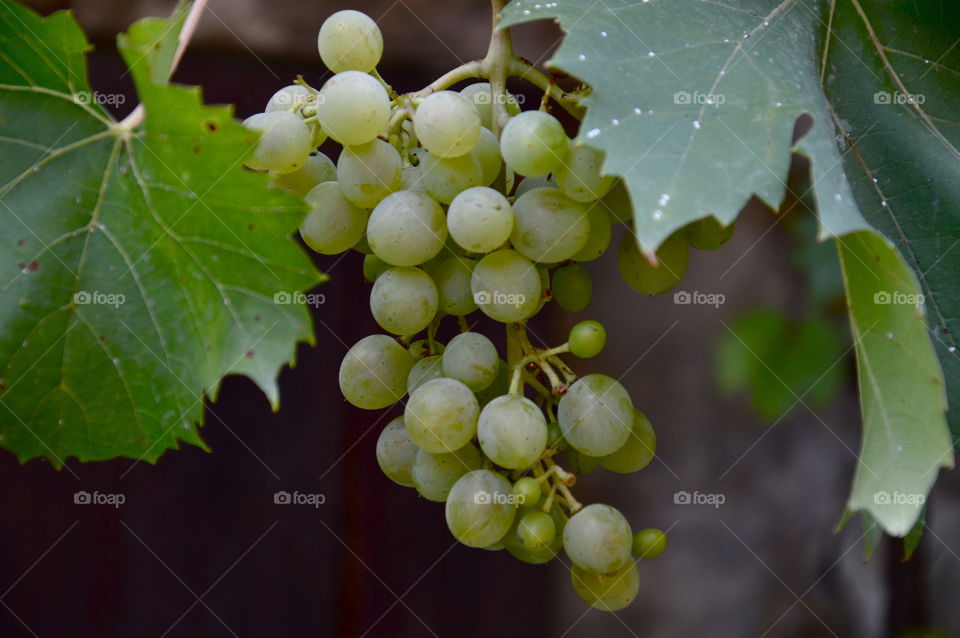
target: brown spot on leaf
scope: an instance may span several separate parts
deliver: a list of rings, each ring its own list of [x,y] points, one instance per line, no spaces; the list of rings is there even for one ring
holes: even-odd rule
[[[254,357],[254,352],[253,350],[249,350],[245,352],[245,357],[249,359]]]
[[[219,127],[215,121],[211,120],[204,121],[204,126],[209,132],[213,133],[217,131]]]

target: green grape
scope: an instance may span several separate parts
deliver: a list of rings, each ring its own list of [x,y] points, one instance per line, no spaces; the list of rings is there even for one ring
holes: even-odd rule
[[[514,223],[514,217],[511,205],[503,195],[494,189],[483,186],[476,186],[460,192],[452,201],[448,210],[447,221],[450,236],[465,250],[475,253],[486,253],[494,251],[509,239]]]
[[[318,153],[308,157],[302,166],[296,170],[288,173],[271,173],[270,185],[278,188],[296,197],[302,198],[314,187],[322,183],[336,180],[336,169],[329,157],[322,153]]]
[[[595,202],[590,204],[587,210],[587,215],[590,226],[590,233],[584,246],[575,254],[571,258],[572,260],[582,262],[595,260],[604,254],[610,245],[612,238],[612,226],[609,215]]]
[[[632,473],[644,468],[650,463],[655,454],[656,448],[656,436],[651,424],[644,414],[635,409],[631,432],[625,444],[612,453],[600,458],[600,465],[611,471],[619,473]]]
[[[421,264],[436,256],[444,246],[447,236],[444,214],[440,205],[425,193],[409,191],[397,191],[384,198],[371,213],[367,226],[367,238],[373,253],[386,262],[396,266],[413,266]]]
[[[715,250],[726,244],[733,235],[735,223],[724,227],[714,216],[708,216],[692,223],[685,227],[687,242],[691,247],[701,250]]]
[[[448,527],[455,538],[463,544],[473,547],[483,547],[488,546],[502,539],[510,529],[513,523],[516,511],[515,505],[506,497],[511,494],[511,485],[501,476],[488,470],[478,469],[463,475],[450,490],[445,507],[445,516]]]
[[[546,423],[542,412],[533,402],[524,397],[508,394],[493,400],[484,407],[480,414],[477,429],[477,436],[482,450],[487,457],[499,466],[509,469],[523,469],[531,466],[537,461],[546,449],[547,435]]]
[[[633,554],[642,559],[650,559],[658,557],[665,551],[667,544],[667,537],[663,531],[655,528],[648,528],[637,532],[633,537],[632,550]]]
[[[414,485],[411,472],[418,449],[408,435],[402,417],[397,417],[386,426],[379,436],[376,447],[376,458],[381,469],[388,478],[398,484],[409,487]]]
[[[527,507],[535,507],[540,500],[542,494],[542,490],[540,481],[532,477],[529,476],[518,479],[513,487],[513,492],[516,498],[518,504]]]
[[[582,310],[588,305],[592,295],[592,280],[587,270],[577,264],[569,264],[558,269],[553,273],[551,290],[554,299],[561,308],[569,312],[577,312]]]
[[[539,312],[546,302],[551,300],[553,296],[548,268],[538,265],[537,270],[541,286],[541,297],[536,312]]]
[[[563,436],[562,430],[556,421],[550,421],[548,424],[548,436],[547,447],[563,451],[568,449],[569,445]]]
[[[295,113],[305,104],[312,99],[313,92],[305,86],[295,84],[286,86],[276,91],[265,106],[264,111],[266,113],[277,111],[287,111]]]
[[[568,448],[567,453],[568,463],[572,472],[579,475],[586,475],[592,473],[600,464],[599,458],[584,454],[578,451],[574,448]]]
[[[524,194],[536,188],[557,188],[556,184],[551,180],[549,176],[539,176],[541,177],[526,178],[522,179],[516,189],[515,194],[515,198],[518,198]]]
[[[477,263],[473,260],[455,256],[450,256],[442,261],[433,268],[431,273],[434,278],[439,294],[439,310],[447,315],[458,316],[464,316],[477,309],[470,286],[473,269]]]
[[[493,100],[491,88],[489,82],[480,82],[478,83],[470,84],[460,91],[460,94],[472,102],[476,109],[480,118],[482,126],[488,129],[492,129]],[[521,108],[515,96],[507,92],[506,95],[506,110],[509,115],[517,115],[521,112]],[[504,99],[501,95],[500,99]]]
[[[444,158],[458,157],[467,154],[476,144],[480,136],[481,122],[476,109],[470,100],[453,91],[439,91],[428,96],[418,105],[413,116],[414,130],[421,144],[430,154]]]
[[[361,238],[351,247],[356,251],[364,255],[373,255],[373,252],[369,245],[367,239],[365,231]]]
[[[464,332],[450,340],[443,355],[443,376],[459,380],[475,392],[481,391],[492,384],[497,374],[499,362],[498,354],[495,346],[488,338],[481,334],[473,332]]]
[[[411,369],[407,379],[407,392],[412,395],[419,387],[425,383],[434,379],[443,378],[441,355],[430,355],[417,360]]]
[[[383,335],[370,335],[356,343],[346,354],[339,369],[339,386],[346,400],[356,407],[373,410],[388,407],[405,395],[407,376],[415,361],[406,349],[389,336]]]
[[[509,387],[509,370],[507,365],[501,358],[498,362],[497,374],[492,384],[480,392],[475,393],[481,408],[485,407],[489,403],[493,400],[508,393]]]
[[[413,483],[420,495],[429,500],[436,502],[445,502],[451,489],[460,478],[471,471],[479,469],[482,465],[482,458],[478,450],[472,444],[468,444],[452,453],[431,453],[421,449],[417,452],[411,472]]]
[[[420,178],[420,171],[419,166],[406,166],[401,170],[400,190],[407,190],[421,192],[425,192],[426,188],[423,184]]]
[[[420,176],[420,181],[426,191],[438,201],[444,204],[450,204],[458,194],[469,188],[482,185],[483,179],[483,171],[478,159],[474,155],[470,154],[452,158],[443,158],[427,152],[422,158],[419,166]]]
[[[400,188],[402,164],[399,153],[391,144],[378,139],[362,145],[343,148],[337,163],[337,179],[346,198],[361,208],[372,209],[389,194]]]
[[[568,338],[568,341],[571,353],[580,358],[592,358],[601,352],[605,346],[606,338],[606,330],[599,322],[592,320],[587,320],[577,324],[572,328]]]
[[[568,139],[561,123],[550,114],[539,111],[526,111],[510,119],[502,131],[500,141],[502,158],[512,170],[525,177],[537,177],[553,172],[560,166],[567,152]]]
[[[349,71],[371,72],[380,61],[383,51],[383,40],[381,32],[375,21],[363,12],[352,10],[342,10],[332,14],[323,22],[318,35],[318,50],[323,63],[334,73]]]
[[[442,355],[446,346],[436,340],[431,343],[429,339],[424,338],[414,341],[409,345],[408,350],[416,361],[428,356],[437,355]]]
[[[548,514],[541,511],[533,511],[525,514],[521,519],[517,529],[517,534],[524,546],[529,549],[534,550],[549,547],[556,536],[556,527],[553,518]]]
[[[311,133],[311,147],[315,149],[324,143],[328,137],[326,133],[317,121],[313,121],[308,123]]]
[[[656,252],[658,265],[652,266],[646,256],[640,250],[635,237],[632,233],[626,233],[621,240],[618,253],[618,262],[621,276],[633,290],[642,294],[657,295],[668,291],[677,285],[685,273],[689,258],[689,249],[683,233],[675,233],[666,240]]]
[[[317,116],[323,128],[331,138],[344,145],[351,146],[361,145],[373,140],[386,128],[390,115],[390,99],[385,89],[378,80],[364,73],[353,70],[341,72],[328,79],[320,90],[317,97]]]
[[[523,562],[530,564],[544,564],[556,558],[562,548],[562,532],[566,523],[566,519],[558,506],[554,505],[549,513],[554,525],[554,538],[546,545],[527,546],[521,537],[519,531],[520,524],[528,513],[539,511],[526,507],[519,508],[511,530],[503,537],[503,543],[510,554]]]
[[[370,306],[374,318],[380,326],[389,332],[399,335],[413,335],[427,327],[435,316],[438,308],[438,292],[433,279],[421,269],[410,267],[395,267],[388,270],[376,279],[370,297]]]
[[[573,563],[585,570],[597,573],[608,573],[632,563],[631,554],[633,540],[630,525],[618,510],[608,505],[595,503],[587,506],[580,510],[569,519],[563,531],[563,547]]]
[[[305,242],[316,252],[329,255],[338,254],[347,250],[356,244],[362,237],[367,224],[368,212],[356,206],[344,198],[338,182],[330,181],[315,186],[304,197],[304,201],[311,207],[299,230]]]
[[[625,184],[621,179],[617,179],[607,193],[600,199],[590,204],[592,208],[598,208],[604,211],[608,216],[612,223],[618,223],[629,224],[633,222],[633,209],[629,193],[626,188]]]
[[[502,249],[487,255],[479,261],[473,272],[471,284],[474,299],[483,313],[497,321],[506,322],[514,322],[528,318],[536,312],[541,302],[541,286],[540,277],[533,263],[515,251],[508,249]]]
[[[482,173],[482,178],[481,185],[489,186],[494,182],[499,175],[503,164],[503,162],[500,152],[499,142],[494,134],[488,128],[481,128],[481,133],[477,143],[469,153],[476,158],[480,164]]]
[[[589,219],[583,207],[565,196],[556,188],[538,188],[527,192],[516,200],[513,205],[514,224],[510,238],[513,248],[531,260],[544,263],[554,263],[568,259],[582,249],[591,233]]]
[[[578,144],[571,144],[566,158],[554,175],[559,187],[567,197],[579,202],[591,202],[604,196],[611,188],[615,180],[614,176],[606,176],[601,174],[604,155],[602,151],[586,146]]]
[[[405,409],[404,418],[409,434],[416,444],[429,452],[437,453],[454,451],[469,443],[476,433],[479,408],[476,398],[467,386],[457,380],[445,378],[440,378],[425,382],[410,396]]]
[[[363,272],[365,280],[371,283],[375,282],[377,278],[387,270],[391,268],[391,266],[374,255],[365,255],[363,262]]]
[[[245,128],[260,133],[260,137],[253,151],[245,160],[245,166],[255,170],[269,170],[278,173],[289,173],[298,169],[306,162],[311,150],[311,132],[300,116],[286,111],[274,111],[270,113],[260,113],[250,116],[242,123]]]
[[[558,421],[566,439],[572,447],[591,456],[603,456],[619,449],[628,439],[632,426],[634,409],[628,392],[613,378],[600,374],[591,374],[576,380],[558,402]]]
[[[609,573],[600,574],[591,572],[574,565],[571,571],[572,583],[576,592],[585,602],[598,609],[606,611],[617,611],[626,607],[636,598],[639,588],[639,577],[636,565],[631,562],[622,567]]]

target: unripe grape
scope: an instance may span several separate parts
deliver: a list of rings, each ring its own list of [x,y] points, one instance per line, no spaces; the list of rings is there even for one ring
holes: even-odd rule
[[[582,453],[574,448],[567,449],[567,457],[570,470],[575,474],[580,475],[587,475],[591,473],[600,466],[600,462],[599,458]]]
[[[410,267],[395,267],[388,270],[376,279],[370,297],[370,306],[374,318],[380,326],[389,332],[399,335],[414,335],[428,326],[436,314],[438,307],[438,293],[433,279],[421,269]]]
[[[323,128],[331,138],[344,145],[351,146],[361,145],[373,140],[386,128],[390,115],[390,99],[384,87],[374,78],[358,71],[344,71],[328,79],[319,92],[317,98],[317,116]]]
[[[554,448],[560,451],[568,450],[569,445],[564,438],[562,430],[556,421],[550,421],[548,424],[548,440],[547,444],[548,448]]]
[[[459,380],[475,392],[481,391],[491,385],[495,378],[498,370],[499,360],[496,348],[488,338],[481,334],[473,332],[464,332],[450,340],[443,355],[443,376]]]
[[[368,72],[373,70],[380,61],[383,51],[383,41],[381,31],[375,22],[364,13],[353,10],[342,10],[334,13],[327,18],[322,25],[318,35],[318,50],[324,64],[333,72],[353,71]]]
[[[571,353],[580,358],[591,358],[600,353],[605,345],[606,339],[606,332],[604,327],[599,322],[592,320],[587,320],[577,324],[572,328],[568,338],[568,341]]]
[[[363,268],[364,279],[373,284],[382,273],[391,268],[391,266],[374,255],[364,255]]]
[[[310,210],[301,225],[300,232],[305,242],[317,253],[329,255],[338,254],[347,250],[353,246],[362,238],[367,222],[368,212],[354,205],[344,197],[338,183],[331,181],[315,186],[304,197],[304,201],[310,206]]]
[[[480,414],[477,429],[477,436],[483,453],[496,464],[508,469],[523,469],[531,466],[537,461],[546,449],[547,435],[546,423],[542,411],[529,399],[516,395],[505,395],[492,401],[484,407]]]
[[[533,513],[544,513],[527,507],[522,507],[518,509],[512,528],[503,538],[503,542],[510,554],[523,562],[530,564],[544,564],[556,558],[562,548],[562,532],[566,523],[566,519],[560,510],[560,506],[554,505],[548,514],[554,525],[554,535],[551,541],[545,545],[534,542],[532,546],[525,543],[520,532],[520,524],[527,515]]]
[[[532,263],[514,250],[502,249],[483,257],[474,269],[471,281],[471,287],[476,303],[484,314],[498,321],[505,322],[513,322],[525,319],[533,315],[540,306],[541,296],[540,276]]]
[[[464,384],[453,379],[441,378],[429,381],[420,386],[409,398],[404,413],[404,420],[412,440],[419,446],[429,452],[437,453],[454,451],[466,445],[476,433],[479,408],[477,401],[471,390]]]
[[[401,181],[402,162],[398,151],[390,144],[377,138],[365,144],[343,148],[337,163],[337,179],[345,197],[358,206],[368,209],[372,209],[389,194],[399,189]]]
[[[636,565],[631,562],[622,567],[609,573],[593,573],[574,565],[571,571],[572,584],[576,592],[585,602],[598,609],[606,611],[617,611],[626,607],[636,598],[639,588],[639,577]]]
[[[600,458],[600,464],[608,470],[619,473],[630,473],[635,472],[647,466],[655,455],[656,447],[656,436],[651,424],[644,414],[635,409],[631,433],[624,445],[612,453]]]
[[[536,188],[557,188],[556,183],[550,179],[550,176],[539,176],[541,177],[524,178],[521,180],[515,191],[515,198],[518,198],[524,194]]]
[[[542,495],[542,490],[540,481],[530,476],[519,478],[514,485],[513,491],[517,499],[518,504],[527,507],[535,507],[540,500]]]
[[[372,335],[358,341],[346,354],[341,364],[339,372],[339,385],[344,396],[351,404],[364,409],[380,409],[393,404],[405,394],[407,375],[415,362],[409,352],[392,338],[385,335]]]
[[[401,485],[409,487],[413,487],[412,469],[418,449],[406,432],[402,417],[397,417],[386,426],[379,436],[376,447],[376,456],[380,468],[389,479]]]
[[[270,183],[272,187],[278,188],[296,197],[302,198],[314,187],[322,183],[336,180],[336,169],[329,157],[322,153],[317,153],[308,157],[302,166],[296,170],[288,173],[271,173]]]
[[[422,146],[433,155],[445,158],[459,157],[469,152],[476,144],[480,136],[481,121],[474,104],[458,93],[451,91],[439,91],[428,96],[418,105],[413,117],[414,130]]]
[[[448,210],[447,221],[450,236],[465,250],[475,253],[487,253],[497,249],[509,239],[514,223],[514,217],[511,205],[503,195],[494,189],[482,186],[477,186],[462,191],[453,200]]]
[[[275,111],[268,113],[258,113],[244,120],[243,126],[250,130],[259,132],[261,136],[252,152],[245,160],[245,165],[255,170],[268,170],[280,173],[290,173],[301,167],[306,161],[311,150],[311,132],[300,116],[286,111]]]
[[[541,511],[532,511],[523,516],[517,528],[517,533],[523,544],[530,549],[536,549],[548,547],[555,537],[556,529],[554,522],[551,516]]]
[[[633,540],[629,523],[617,509],[605,504],[592,504],[585,507],[572,516],[565,527],[563,534],[564,548],[573,563],[585,570],[597,573],[609,573],[631,563],[631,552]]]
[[[420,386],[429,381],[434,379],[443,378],[441,355],[430,355],[417,360],[411,369],[407,379],[407,390],[408,394],[413,394]]]
[[[600,374],[590,374],[574,382],[560,400],[558,407],[558,421],[568,442],[579,451],[592,456],[603,456],[617,450],[627,441],[632,428],[634,409],[627,391],[613,378]]]
[[[583,207],[553,188],[539,188],[530,191],[519,197],[513,204],[514,223],[510,238],[513,248],[531,260],[544,263],[555,263],[568,259],[579,251],[586,243],[590,233],[589,219]]]
[[[482,465],[481,455],[473,445],[469,444],[451,453],[431,453],[421,449],[417,452],[411,474],[414,485],[421,496],[435,502],[445,502],[452,488],[461,477],[471,471],[479,469]]]
[[[642,559],[650,559],[655,558],[660,555],[665,551],[667,544],[667,538],[663,531],[655,528],[648,528],[637,532],[633,538],[632,550],[634,555]]]
[[[431,269],[431,273],[435,280],[439,295],[439,310],[447,315],[458,316],[464,316],[477,309],[470,285],[473,270],[476,264],[474,260],[456,256],[450,256],[439,263],[435,268]]]
[[[449,493],[446,504],[445,515],[448,527],[458,541],[472,547],[483,547],[488,546],[502,539],[510,529],[514,520],[516,509],[512,502],[507,498],[511,492],[511,486],[502,476],[488,470],[475,470],[459,478]]]
[[[666,240],[656,252],[658,264],[654,267],[640,250],[635,237],[632,233],[626,233],[621,240],[618,255],[618,262],[621,275],[630,287],[641,294],[656,295],[669,291],[679,283],[685,273],[689,258],[689,248],[683,233],[675,233]]]
[[[612,226],[610,217],[604,209],[597,201],[588,205],[587,215],[590,226],[590,231],[587,241],[579,251],[571,257],[572,260],[582,262],[595,260],[604,254],[610,245],[612,237]]]
[[[582,310],[588,305],[592,295],[592,281],[590,275],[585,268],[576,264],[569,264],[557,269],[553,274],[551,290],[554,299],[560,307],[569,312],[577,312]]]
[[[438,203],[425,193],[409,191],[398,191],[385,197],[371,213],[367,227],[367,238],[374,253],[386,262],[398,266],[415,266],[428,261],[440,252],[447,238],[447,232],[443,210]]]
[[[715,250],[726,244],[733,235],[735,223],[724,227],[714,216],[708,216],[690,224],[684,228],[689,246],[701,250]]]
[[[567,152],[568,139],[561,123],[550,114],[539,111],[526,111],[510,119],[501,133],[501,153],[507,165],[517,173],[526,177],[535,177],[548,174],[559,168]]]
[[[601,174],[604,155],[602,151],[580,144],[571,144],[566,158],[555,174],[558,185],[565,195],[578,202],[591,202],[604,196],[611,189],[616,177]]]

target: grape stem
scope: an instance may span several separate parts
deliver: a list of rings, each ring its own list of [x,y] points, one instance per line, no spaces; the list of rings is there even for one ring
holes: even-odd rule
[[[171,77],[179,64],[186,49],[195,32],[207,4],[208,0],[196,0],[187,15],[179,35],[178,44],[167,78]],[[142,102],[119,123],[120,127],[130,130],[134,129],[142,123],[145,117],[145,109]]]

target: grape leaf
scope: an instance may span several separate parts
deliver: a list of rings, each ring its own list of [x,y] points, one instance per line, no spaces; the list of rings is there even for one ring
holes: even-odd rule
[[[222,376],[232,373],[250,376],[277,406],[276,374],[282,364],[293,361],[297,341],[313,341],[309,314],[302,305],[285,304],[293,292],[315,285],[322,278],[290,236],[304,215],[303,203],[266,187],[266,177],[243,170],[242,161],[257,139],[233,120],[232,108],[203,106],[198,89],[166,85],[185,6],[180,6],[171,21],[153,20],[137,24],[118,42],[146,112],[143,125],[134,129],[113,120],[100,105],[104,98],[89,87],[84,56],[90,45],[68,12],[43,18],[7,0],[0,0],[0,321],[0,442],[22,461],[43,455],[59,466],[70,456],[86,461],[123,456],[154,462],[165,450],[184,442],[204,446],[195,424],[202,419],[205,392],[215,398]]]
[[[957,64],[940,66],[939,60],[958,58],[953,41],[959,16],[950,8],[906,1],[852,0],[744,0],[727,4],[697,0],[599,0],[595,2],[513,0],[503,11],[503,26],[540,18],[555,18],[567,34],[549,65],[584,80],[591,88],[579,140],[606,152],[605,171],[624,177],[633,202],[635,230],[641,247],[650,253],[676,229],[709,214],[729,223],[753,194],[776,209],[783,200],[791,150],[810,158],[812,189],[819,222],[819,238],[843,237],[840,250],[846,254],[847,294],[852,316],[862,320],[878,315],[873,291],[915,295],[919,278],[931,299],[931,318],[953,396],[960,400],[960,371],[952,336],[943,336],[957,320],[958,253],[950,254],[958,239],[958,158],[953,139],[958,133],[948,111],[958,95]],[[869,500],[887,487],[927,491],[939,467],[952,465],[946,428],[943,377],[921,314],[897,308],[877,325],[890,321],[895,340],[888,344],[873,338],[873,325],[861,325],[857,352],[864,412],[863,458],[858,467],[849,507],[871,511],[886,531],[903,536],[920,514],[917,508],[879,508]],[[913,103],[874,113],[876,87],[909,95],[903,84],[913,79],[941,100],[933,116]],[[872,230],[865,215],[904,252],[917,280],[890,244],[859,232]],[[867,465],[894,472],[875,481],[864,474]],[[884,272],[858,272],[851,264],[861,259]],[[810,128],[794,143],[795,126],[802,115]],[[837,127],[858,136],[853,147]],[[895,398],[907,403],[894,413],[889,402]],[[889,398],[877,393],[877,387],[891,389]],[[897,50],[897,68],[887,61]],[[897,196],[902,206],[888,205]]]
[[[855,471],[848,507],[851,511],[866,510],[891,534],[902,537],[909,532],[918,518],[940,467],[953,467],[950,435],[945,422],[946,401],[940,367],[929,341],[921,303],[884,303],[887,291],[918,291],[914,274],[884,237],[868,232],[852,233],[838,240],[841,264],[849,301],[849,311],[857,358],[863,426],[860,460]]]

